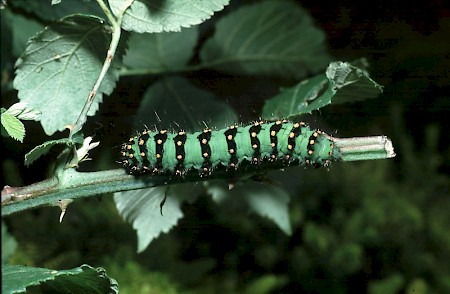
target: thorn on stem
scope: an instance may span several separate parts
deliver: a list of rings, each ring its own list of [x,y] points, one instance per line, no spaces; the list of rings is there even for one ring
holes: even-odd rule
[[[71,199],[60,199],[62,200],[57,200],[59,201],[55,204],[60,207],[61,211],[60,217],[59,218],[59,222],[62,223],[64,217],[67,210],[68,205],[74,201]]]

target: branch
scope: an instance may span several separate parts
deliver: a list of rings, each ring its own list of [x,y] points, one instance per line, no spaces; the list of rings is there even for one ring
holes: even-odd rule
[[[97,1],[107,16],[112,26],[112,37],[110,45],[108,50],[107,55],[100,73],[97,80],[89,94],[85,104],[77,120],[73,126],[70,133],[69,138],[70,138],[79,131],[80,131],[87,119],[88,112],[92,105],[95,97],[96,96],[102,82],[108,71],[110,67],[117,50],[121,35],[121,24],[123,19],[123,15],[128,8],[133,2],[135,0],[129,0],[124,3],[122,11],[118,15],[116,20],[109,9],[102,0],[97,0]]]
[[[220,169],[214,172],[212,176],[204,177],[199,177],[196,172],[191,173],[184,177],[168,175],[158,175],[137,177],[127,174],[124,169],[119,169],[96,172],[78,172],[73,168],[60,171],[53,178],[25,187],[15,188],[6,186],[2,191],[1,199],[2,211],[2,216],[29,209],[42,206],[60,206],[63,201],[92,196],[100,194],[139,189],[186,182],[196,182],[217,179],[229,178],[229,173]],[[395,156],[391,142],[385,135],[375,137],[347,138],[338,138],[328,137],[336,144],[338,160],[347,161],[380,159],[391,158]],[[238,178],[253,171],[239,170],[232,176]],[[270,169],[282,168],[283,164],[279,166],[270,166]]]

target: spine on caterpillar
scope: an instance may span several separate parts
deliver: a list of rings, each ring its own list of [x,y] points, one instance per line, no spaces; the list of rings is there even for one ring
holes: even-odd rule
[[[318,130],[311,130],[308,125],[302,122],[292,122],[285,120],[272,122],[258,122],[241,126],[233,125],[221,130],[214,130],[206,129],[202,131],[188,134],[183,131],[172,133],[165,130],[157,131],[146,130],[130,139],[122,145],[121,155],[123,164],[130,174],[174,174],[182,177],[189,172],[198,172],[200,177],[208,176],[220,169],[231,174],[241,169],[250,170],[263,170],[276,169],[297,165],[328,166],[333,161],[340,160],[340,154],[331,137]]]

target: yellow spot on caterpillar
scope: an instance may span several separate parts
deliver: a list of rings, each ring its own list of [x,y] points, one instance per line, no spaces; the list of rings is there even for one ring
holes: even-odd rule
[[[289,153],[288,155],[285,156],[286,159],[289,159],[290,157]]]
[[[287,147],[288,150],[292,150],[293,148],[293,147],[290,143]]]
[[[232,135],[228,135],[227,138],[227,140],[231,141],[233,138],[233,136]]]
[[[206,152],[204,154],[203,152],[203,157],[206,158],[210,155]]]
[[[144,157],[146,156],[145,152],[141,152],[140,154],[143,158]]]
[[[310,146],[311,145],[314,145],[315,143],[315,139],[314,141],[313,139],[309,141]]]
[[[235,152],[235,150],[233,149],[229,149],[229,153],[232,154],[236,153]]]
[[[161,157],[161,154],[157,153],[156,155],[155,153],[155,157],[158,159],[162,158]]]
[[[177,158],[178,160],[182,160],[183,158],[183,156],[182,155],[178,155]]]
[[[132,145],[128,145],[127,144],[126,149],[131,150],[132,149]]]
[[[251,137],[255,138],[257,136],[256,132],[252,132],[251,135]]]
[[[299,128],[300,126],[300,124],[298,123],[296,123],[292,126],[295,128]]]
[[[182,146],[183,144],[183,142],[181,141],[177,141],[176,145],[177,143],[177,146]]]
[[[182,136],[180,135],[185,135],[185,132],[184,131],[180,131],[179,130],[178,135]]]
[[[257,149],[258,147],[258,145],[257,144],[253,144],[252,147],[253,149]]]
[[[167,130],[162,130],[161,129],[160,134],[166,134],[167,132]]]
[[[142,146],[143,144],[144,146],[144,140],[142,139],[140,139],[138,144]]]
[[[129,154],[128,156],[130,159],[134,158],[134,155],[133,154]]]
[[[308,154],[311,155],[313,154],[313,150],[308,150]]]
[[[275,143],[271,143],[271,147],[274,148],[276,146]]]
[[[162,140],[160,139],[158,139],[157,142],[158,145],[161,145],[162,144]]]
[[[277,134],[276,133],[275,131],[271,131],[270,136],[273,137]]]
[[[274,123],[277,125],[283,124],[282,123],[282,121],[278,120]]]
[[[313,134],[313,136],[317,138],[319,135],[319,134],[316,130]]]
[[[290,138],[294,138],[295,137],[295,133],[294,132],[290,132],[289,137]]]
[[[206,139],[202,139],[201,143],[203,144],[207,144],[208,142],[208,140]]]

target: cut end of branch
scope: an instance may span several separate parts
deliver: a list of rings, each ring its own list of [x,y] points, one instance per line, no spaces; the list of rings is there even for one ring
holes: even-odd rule
[[[388,137],[384,136],[375,136],[371,137],[366,137],[344,138],[331,138],[334,143],[339,150],[343,161],[371,160],[392,158],[396,156],[393,146],[392,141]]]

